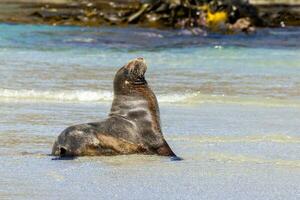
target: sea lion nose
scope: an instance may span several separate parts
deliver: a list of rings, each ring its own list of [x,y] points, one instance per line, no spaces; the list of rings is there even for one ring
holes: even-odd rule
[[[142,75],[146,72],[147,68],[147,66],[144,58],[140,57],[139,57],[137,58],[136,58],[130,61],[130,62],[124,67],[128,69],[130,73],[132,72],[136,74]]]
[[[147,68],[146,62],[144,58],[140,57],[139,57],[135,59],[136,61],[136,65],[137,63],[136,67],[139,71],[139,74],[143,74],[142,75],[146,72]]]
[[[134,60],[137,61],[137,62],[145,64],[145,59],[141,57],[139,57]]]

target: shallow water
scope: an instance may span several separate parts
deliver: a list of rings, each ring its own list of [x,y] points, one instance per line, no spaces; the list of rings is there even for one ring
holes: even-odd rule
[[[96,28],[60,27],[0,24],[0,116],[0,199],[105,199],[260,199],[300,199],[300,28],[274,29],[263,29],[252,35],[232,35],[226,36],[204,33],[195,36],[189,31],[183,30],[175,31],[134,28]],[[73,160],[53,161],[49,155],[54,138],[66,127],[73,124],[95,121],[105,117],[109,111],[112,97],[112,81],[115,71],[129,60],[139,56],[145,57],[149,67],[146,77],[158,97],[161,109],[162,127],[166,138],[176,153],[185,160],[174,163],[167,158],[137,155],[108,157],[86,157]]]

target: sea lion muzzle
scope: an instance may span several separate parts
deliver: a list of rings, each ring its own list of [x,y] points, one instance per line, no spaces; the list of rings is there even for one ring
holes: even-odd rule
[[[144,76],[139,76],[141,77],[136,78],[134,82],[134,85],[143,85],[147,83]]]
[[[125,70],[126,68],[129,72],[129,74],[131,74],[137,77],[144,75],[147,69],[147,66],[145,60],[142,58],[136,58],[138,59],[134,59],[130,61],[126,66],[125,64]]]

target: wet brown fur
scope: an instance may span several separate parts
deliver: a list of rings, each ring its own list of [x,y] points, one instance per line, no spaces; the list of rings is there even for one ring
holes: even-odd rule
[[[111,112],[108,118],[101,122],[90,123],[72,126],[64,130],[59,136],[53,146],[52,154],[60,156],[83,156],[87,155],[91,156],[108,155],[131,154],[139,153],[146,154],[156,154],[166,156],[175,156],[175,155],[163,137],[160,124],[160,117],[158,104],[155,95],[144,78],[144,74],[147,68],[146,64],[141,57],[131,61],[126,65],[117,71],[114,81],[114,99],[112,105]]]

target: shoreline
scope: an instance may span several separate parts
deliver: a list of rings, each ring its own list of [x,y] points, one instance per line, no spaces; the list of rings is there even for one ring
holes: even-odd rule
[[[116,1],[99,0],[93,1],[53,0],[16,0],[12,2],[0,2],[0,23],[32,24],[63,25],[88,26],[90,27],[111,26],[125,27],[128,25],[134,25],[146,28],[171,28],[180,29],[199,28],[214,32],[228,33],[245,32],[247,33],[255,31],[255,27],[273,27],[300,26],[300,2],[296,6],[293,4],[266,4],[262,1],[251,0],[249,4],[215,5],[213,0],[209,4],[205,4],[197,6],[183,4],[179,4],[174,1],[160,1],[160,3],[142,3],[138,0]]]

